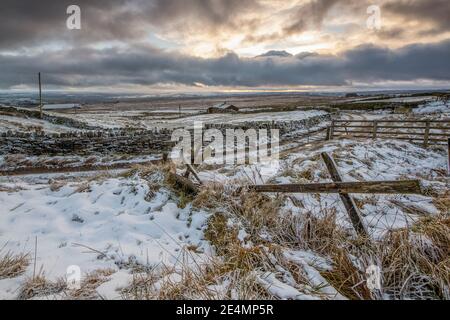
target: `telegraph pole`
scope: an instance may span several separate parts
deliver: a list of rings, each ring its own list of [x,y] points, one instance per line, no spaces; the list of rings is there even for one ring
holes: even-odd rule
[[[39,81],[39,104],[40,116],[41,120],[43,118],[43,114],[42,107],[43,109],[42,100],[42,95],[41,78],[41,74],[39,71],[38,75]]]

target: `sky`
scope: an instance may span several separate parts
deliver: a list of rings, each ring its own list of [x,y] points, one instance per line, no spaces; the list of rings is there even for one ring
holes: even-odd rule
[[[298,91],[396,89],[450,88],[450,0],[187,0],[0,0],[0,90],[31,90],[36,87],[37,73],[41,72],[45,88],[72,91],[145,92],[199,92]],[[73,11],[67,12],[69,5],[78,5],[80,15]]]

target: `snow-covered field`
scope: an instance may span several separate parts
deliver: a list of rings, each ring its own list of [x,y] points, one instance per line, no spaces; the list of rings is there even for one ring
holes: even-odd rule
[[[104,128],[113,128],[131,126],[135,126],[148,129],[155,128],[166,128],[171,129],[187,127],[192,127],[195,122],[202,122],[205,124],[237,124],[245,122],[289,121],[300,120],[326,114],[326,111],[315,110],[303,111],[302,110],[287,112],[271,112],[248,114],[208,114],[194,115],[187,117],[180,117],[176,114],[171,116],[164,115],[163,113],[158,115],[154,112],[150,113],[141,113],[133,114],[131,119],[129,113],[105,113],[81,114],[76,116],[76,119],[81,120],[91,125],[100,126]],[[72,117],[74,115],[66,115]]]
[[[53,281],[65,276],[69,267],[73,265],[79,266],[84,274],[99,270],[113,269],[116,274],[121,268],[131,268],[140,265],[149,267],[164,264],[174,264],[181,258],[184,248],[190,246],[192,254],[199,260],[210,250],[207,242],[203,240],[202,229],[208,216],[206,212],[193,210],[190,205],[180,210],[177,199],[167,188],[152,191],[148,180],[143,180],[136,175],[130,177],[110,176],[89,177],[76,175],[71,177],[57,178],[50,179],[44,176],[37,176],[26,179],[2,179],[0,197],[2,212],[0,216],[0,241],[3,251],[22,252],[34,252],[37,240],[37,267],[41,268],[47,279]],[[34,272],[30,266],[25,274],[17,278],[0,280],[0,298],[15,298],[18,294],[21,283]],[[112,286],[111,291],[99,289],[102,296],[116,299],[119,295]],[[128,277],[118,274],[125,280],[124,287],[132,277],[128,272]],[[160,177],[156,174],[152,179],[159,184]]]
[[[413,110],[414,113],[418,115],[435,114],[433,115],[447,116],[447,118],[450,114],[450,102],[438,101],[433,101],[420,106],[416,109]]]
[[[165,186],[160,172],[156,169],[145,175],[119,172],[94,176],[90,175],[52,176],[41,175],[11,178],[3,177],[0,181],[0,241],[4,252],[29,253],[32,257],[36,248],[37,266],[49,281],[65,278],[68,266],[79,265],[84,275],[100,270],[111,270],[109,275],[96,290],[97,297],[120,298],[119,289],[127,287],[133,279],[132,270],[138,268],[156,268],[161,265],[184,267],[213,259],[217,253],[204,235],[212,210],[193,208],[192,203]],[[446,164],[445,150],[439,148],[428,150],[406,142],[382,141],[372,143],[345,140],[330,142],[292,154],[277,167],[244,167],[200,168],[200,176],[207,183],[219,183],[230,185],[255,182],[288,183],[311,182],[327,182],[329,178],[319,156],[322,151],[332,153],[347,181],[372,180],[421,179],[426,188],[441,195],[450,189],[450,180],[445,176]],[[435,205],[435,196],[360,196],[356,197],[371,235],[375,239],[381,238],[387,231],[408,226],[424,216],[438,215],[439,210]],[[283,248],[283,254],[302,268],[310,282],[323,289],[315,293],[313,289],[306,289],[291,280],[280,278],[277,272],[254,273],[257,279],[274,297],[298,299],[343,298],[320,274],[320,270],[332,267],[324,260],[320,269],[317,265],[321,258],[317,253]],[[331,210],[336,212],[338,224],[350,232],[351,225],[337,195],[297,195],[293,194],[283,200],[281,212],[300,217],[306,214],[320,215]],[[23,282],[31,277],[34,271],[31,264],[20,277],[0,280],[1,298],[16,298]],[[230,218],[229,224],[238,228],[243,247],[253,247],[244,222]],[[64,298],[60,292],[37,295],[41,298]],[[226,286],[223,282],[216,285]]]
[[[75,131],[74,129],[63,125],[58,125],[50,123],[47,121],[37,119],[29,118],[20,118],[12,116],[0,115],[0,132],[5,132],[9,130],[14,131],[26,132],[39,130],[40,131],[44,131],[50,133],[57,133]]]
[[[436,146],[426,149],[419,145],[397,140],[348,140],[317,141],[286,153],[279,161],[255,166],[202,164],[197,170],[204,185],[196,195],[190,195],[167,181],[168,171],[183,174],[186,168],[161,166],[137,167],[131,170],[60,174],[40,174],[0,178],[0,299],[144,299],[148,298],[213,299],[344,299],[449,298],[449,280],[442,276],[448,268],[448,248],[438,246],[446,243],[449,232],[450,179],[447,174],[447,149]],[[332,155],[346,181],[366,181],[419,179],[424,191],[423,195],[353,195],[370,235],[371,247],[359,243],[339,195],[307,194],[255,194],[236,190],[241,185],[269,183],[273,184],[331,182],[320,156],[323,151]],[[83,119],[91,125],[110,127],[132,125],[142,127],[189,127],[196,121],[207,123],[240,123],[248,121],[281,121],[298,120],[324,114],[321,110],[274,113],[199,115],[179,119],[157,118],[150,114],[139,120],[139,113],[124,115],[81,114],[76,120]],[[0,161],[2,171],[28,166],[77,166],[85,164],[107,164],[154,160],[152,154],[134,158],[96,157],[37,157],[2,155]],[[407,117],[449,118],[449,103],[430,102],[416,109]],[[408,243],[408,249],[431,257],[424,269],[406,255],[400,275],[388,251],[392,248],[398,258]],[[370,292],[365,285],[367,267],[374,264],[383,267],[385,288],[379,292]],[[40,124],[47,132],[62,132],[65,128],[28,119],[20,120],[0,116],[0,129]],[[347,112],[340,115],[345,119],[398,119],[406,116],[388,111]],[[81,272],[81,289],[73,289],[66,287],[75,265]],[[25,255],[12,267],[3,267],[2,263],[17,255]],[[403,229],[412,232],[399,247],[394,247]],[[431,228],[438,236],[427,229],[427,223],[437,223]]]
[[[131,166],[135,164],[150,162],[161,158],[161,155],[143,155],[139,156],[115,155],[98,156],[100,155],[84,156],[69,155],[67,156],[28,156],[21,154],[16,154],[12,155],[0,155],[0,171],[14,171],[30,169],[42,169],[55,170],[63,168],[69,169],[72,168],[94,168],[99,166],[112,167],[123,164],[127,164]]]

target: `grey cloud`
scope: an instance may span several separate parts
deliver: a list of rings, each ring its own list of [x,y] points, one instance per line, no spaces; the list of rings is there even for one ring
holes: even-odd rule
[[[225,25],[233,22],[236,17],[248,10],[256,10],[261,6],[257,0],[186,0],[182,1],[176,0],[154,0],[148,12],[152,21],[160,25],[163,24],[170,24],[178,20],[185,20],[193,18],[201,23],[205,23],[206,27],[210,25]]]
[[[433,32],[442,31],[450,31],[450,1],[446,0],[407,0],[409,1],[402,0],[385,3],[383,8],[389,12],[404,18],[407,19],[413,19],[417,21],[425,21],[431,23],[435,26]]]
[[[62,41],[75,43],[102,40],[113,40],[118,38],[133,37],[138,36],[138,31],[130,21],[133,12],[121,9],[130,1],[124,0],[98,0],[94,1],[84,0],[60,0],[56,1],[46,0],[35,1],[27,0],[1,0],[0,7],[0,49],[12,49],[23,46],[27,47],[50,44],[55,41]],[[82,31],[70,31],[65,27],[68,16],[66,12],[68,6],[75,3],[82,8]]]
[[[21,84],[35,85],[37,71],[43,72],[47,85],[76,87],[134,85],[175,84],[195,86],[199,83],[210,86],[225,86],[242,87],[310,85],[325,86],[348,85],[354,82],[372,83],[378,81],[408,81],[423,79],[450,81],[450,40],[435,44],[413,45],[394,50],[372,46],[362,46],[346,52],[338,56],[306,53],[291,57],[280,57],[276,56],[253,58],[242,58],[233,53],[217,58],[205,59],[167,52],[145,46],[136,46],[125,50],[116,48],[112,49],[98,50],[83,48],[31,56],[14,56],[0,55],[0,88],[7,88]]]
[[[0,51],[8,49],[12,50],[22,47],[30,47],[57,42],[63,42],[77,45],[101,41],[120,40],[128,43],[144,39],[153,28],[177,28],[181,31],[192,23],[200,23],[203,31],[209,28],[217,27],[234,23],[237,16],[250,9],[257,9],[259,5],[257,0],[143,0],[41,0],[37,1],[29,0],[1,0],[0,5]],[[71,31],[66,28],[67,17],[66,10],[70,4],[76,4],[80,6],[82,11],[82,30],[76,31]]]
[[[324,19],[331,9],[337,5],[347,5],[351,2],[347,0],[312,0],[298,6],[294,15],[295,21],[290,24],[283,29],[283,35],[290,35],[300,33],[307,30],[320,28]]]

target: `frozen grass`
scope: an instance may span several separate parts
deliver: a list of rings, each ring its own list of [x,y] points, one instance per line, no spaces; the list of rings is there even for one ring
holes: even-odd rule
[[[43,273],[43,272],[36,276],[26,279],[20,290],[18,297],[19,300],[27,300],[35,298],[44,297],[51,297],[55,298],[59,294],[66,288],[66,284],[63,280],[59,280],[55,282],[48,281]]]
[[[14,254],[11,252],[6,252],[4,255],[0,250],[0,279],[13,278],[17,277],[25,272],[30,263],[30,256],[27,254]]]

